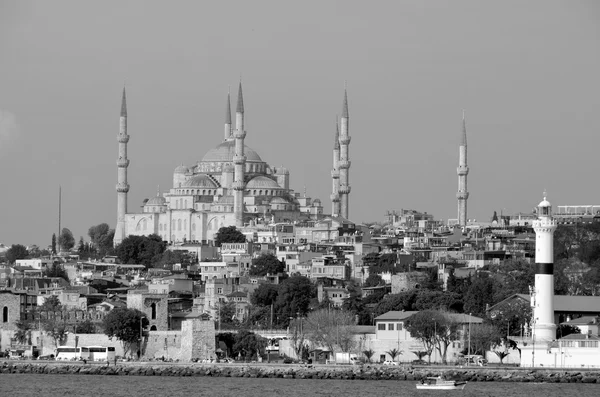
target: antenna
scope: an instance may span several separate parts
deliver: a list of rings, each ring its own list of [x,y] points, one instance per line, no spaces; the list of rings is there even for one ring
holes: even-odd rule
[[[59,254],[61,250],[60,251],[61,245],[60,245],[61,225],[61,196],[62,194],[61,189],[61,185],[59,185],[58,207],[58,226],[57,245],[57,254]]]

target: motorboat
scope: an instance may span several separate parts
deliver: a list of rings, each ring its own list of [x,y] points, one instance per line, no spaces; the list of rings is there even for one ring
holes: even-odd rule
[[[422,380],[421,383],[416,384],[416,388],[419,389],[436,390],[434,389],[445,390],[462,390],[466,385],[466,381],[446,380],[440,376],[436,377],[428,377]]]

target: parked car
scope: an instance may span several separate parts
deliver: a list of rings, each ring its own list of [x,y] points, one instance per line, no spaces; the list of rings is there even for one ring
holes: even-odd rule
[[[413,360],[411,363],[414,365],[428,365],[428,362],[424,360]]]
[[[389,360],[387,360],[382,363],[384,365],[391,365],[395,366],[399,365],[398,362]]]
[[[50,354],[48,355],[38,356],[37,360],[55,360],[55,358],[54,354]]]

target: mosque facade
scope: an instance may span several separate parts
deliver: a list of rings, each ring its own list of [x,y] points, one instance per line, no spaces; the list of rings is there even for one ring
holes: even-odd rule
[[[202,159],[191,165],[180,165],[174,168],[172,186],[167,193],[157,192],[156,196],[144,201],[141,212],[133,213],[127,211],[127,194],[129,190],[127,178],[127,146],[129,139],[127,132],[127,114],[125,89],[123,93],[118,139],[119,145],[117,196],[117,222],[114,241],[116,245],[129,235],[147,235],[156,234],[169,243],[212,241],[219,228],[233,225],[239,228],[256,224],[295,223],[325,218],[321,201],[296,192],[290,188],[290,171],[284,167],[274,167],[265,162],[260,155],[245,144],[244,111],[242,87],[240,82],[235,117],[235,127],[232,123],[230,97],[227,98],[223,139],[217,146],[207,152]],[[347,98],[346,92],[344,98],[342,122],[343,130],[340,138],[336,135],[336,147],[342,147],[343,155],[338,162],[341,176],[332,177],[336,185],[341,182],[331,200],[342,204],[335,216],[348,217],[349,185],[348,178],[348,148],[349,144]]]

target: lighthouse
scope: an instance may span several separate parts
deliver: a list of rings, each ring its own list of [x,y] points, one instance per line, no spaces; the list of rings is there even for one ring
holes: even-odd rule
[[[535,257],[535,285],[531,292],[532,305],[533,309],[533,338],[538,342],[556,340],[556,327],[554,319],[554,287],[553,264],[554,260],[553,249],[553,235],[557,227],[556,221],[552,217],[552,209],[551,204],[546,198],[546,193],[537,208],[537,213],[538,219],[533,222],[533,228],[536,234]]]

